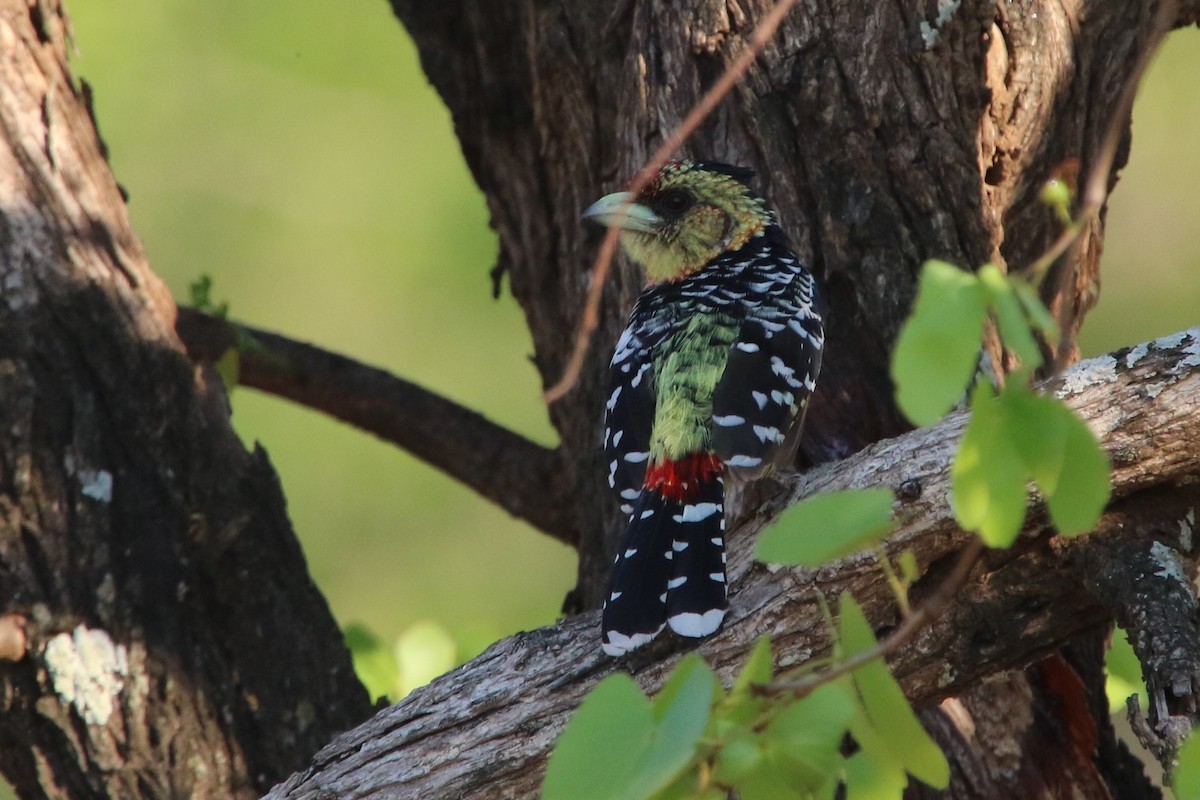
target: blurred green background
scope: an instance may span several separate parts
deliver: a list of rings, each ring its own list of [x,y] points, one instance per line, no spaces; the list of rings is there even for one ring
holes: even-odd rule
[[[229,301],[232,317],[354,356],[443,393],[543,443],[553,443],[521,313],[510,296],[491,300],[488,273],[497,250],[485,207],[461,159],[447,113],[420,70],[413,47],[384,0],[257,2],[219,0],[68,0],[78,51],[74,68],[94,86],[100,128],[154,267],[181,301],[200,274],[214,277],[214,299]],[[573,554],[396,449],[306,410],[242,389],[234,392],[234,422],[247,443],[261,442],[275,460],[314,576],[342,624],[363,623],[387,644],[414,630],[425,637],[433,621],[450,635],[457,658],[468,657],[499,636],[552,622],[574,577]],[[1133,158],[1112,201],[1101,301],[1085,329],[1084,349],[1093,354],[1200,323],[1200,205],[1193,196],[1200,183],[1200,81],[1200,34],[1193,30],[1173,33],[1136,108]]]

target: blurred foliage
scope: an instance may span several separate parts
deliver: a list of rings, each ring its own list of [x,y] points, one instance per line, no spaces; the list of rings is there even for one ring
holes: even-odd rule
[[[1084,324],[1080,342],[1086,357],[1200,324],[1200,241],[1196,223],[1200,216],[1197,188],[1200,184],[1200,161],[1193,145],[1200,133],[1200,70],[1200,30],[1194,27],[1172,32],[1152,64],[1134,107],[1131,155],[1109,203],[1099,303]]]

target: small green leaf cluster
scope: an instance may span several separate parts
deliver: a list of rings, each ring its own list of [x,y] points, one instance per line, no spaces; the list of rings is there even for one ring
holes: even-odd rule
[[[189,293],[190,305],[197,310],[222,319],[226,318],[228,311],[228,303],[224,301],[217,303],[212,298],[212,291],[213,281],[211,275],[203,274],[189,285]]]
[[[899,797],[911,775],[936,788],[946,788],[950,772],[945,758],[921,726],[886,666],[875,660],[850,673],[824,683],[812,675],[813,664],[805,667],[810,683],[774,683],[769,641],[762,637],[729,692],[724,691],[707,665],[695,654],[684,657],[654,700],[648,700],[626,674],[610,675],[588,695],[560,737],[549,763],[542,796],[546,800],[719,800],[735,789],[742,800],[773,800],[777,798],[834,798],[842,785],[849,800]],[[847,594],[842,596],[840,625],[831,632],[838,658],[877,650],[877,641],[858,604]]]
[[[962,528],[977,532],[990,547],[1009,547],[1021,529],[1028,507],[1028,485],[1032,480],[1045,498],[1049,515],[1060,533],[1069,535],[1087,532],[1095,526],[1110,494],[1107,458],[1089,428],[1059,399],[1037,393],[1028,387],[1031,371],[1043,363],[1034,331],[1053,341],[1057,334],[1054,322],[1028,283],[1004,275],[995,265],[986,265],[973,275],[944,262],[930,261],[923,267],[915,309],[899,337],[892,367],[900,408],[917,424],[931,424],[960,402],[978,367],[980,338],[990,314],[1005,348],[1020,359],[1022,367],[1011,374],[998,394],[986,383],[978,384],[970,399],[971,417],[952,468],[954,510]]]
[[[228,313],[228,301],[215,302],[212,298],[213,281],[210,275],[203,274],[189,285],[189,293],[190,305],[197,310],[225,320]],[[240,379],[240,349],[236,346],[228,349],[219,356],[213,365],[221,378],[227,392],[231,392],[238,384]],[[251,338],[239,331],[239,341],[242,337]]]

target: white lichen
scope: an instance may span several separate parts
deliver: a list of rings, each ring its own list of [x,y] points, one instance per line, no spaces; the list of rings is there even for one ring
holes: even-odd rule
[[[105,725],[115,709],[116,701],[124,687],[128,671],[128,660],[125,646],[114,643],[106,631],[89,629],[81,624],[70,633],[60,633],[49,641],[44,652],[43,661],[57,695],[72,705],[83,720],[90,725]]]
[[[1132,368],[1143,358],[1150,352],[1150,346],[1147,342],[1134,347],[1126,354],[1125,361],[1126,368]]]
[[[961,5],[961,0],[939,0],[937,16],[932,23],[922,20],[920,24],[920,30],[926,51],[931,49],[940,41],[941,29],[949,21]]]
[[[1057,394],[1061,397],[1078,393],[1092,386],[1115,382],[1117,378],[1116,368],[1118,363],[1115,358],[1110,355],[1106,355],[1083,361],[1069,368],[1062,373],[1062,387]]]
[[[1200,328],[1192,328],[1182,333],[1184,339],[1180,344],[1187,344],[1182,349],[1184,356],[1179,362],[1180,369],[1189,369],[1195,367],[1200,366]]]
[[[82,494],[100,502],[107,503],[112,500],[113,478],[111,473],[106,470],[92,470],[86,469],[79,472]]]
[[[1154,542],[1151,547],[1151,557],[1159,568],[1155,573],[1157,577],[1172,579],[1190,588],[1190,584],[1178,554],[1175,550],[1160,542]]]

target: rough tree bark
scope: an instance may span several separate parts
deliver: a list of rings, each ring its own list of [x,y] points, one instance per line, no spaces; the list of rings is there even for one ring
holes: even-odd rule
[[[305,761],[317,746],[367,713],[328,612],[308,580],[264,454],[245,454],[229,430],[219,385],[183,360],[172,303],[147,268],[105,163],[83,97],[66,76],[61,8],[51,0],[0,0],[0,380],[0,600],[17,648],[0,647],[5,711],[0,720],[0,768],[30,796],[251,796]],[[830,346],[800,463],[842,462],[763,488],[767,502],[739,530],[733,619],[703,650],[726,675],[754,633],[772,631],[783,663],[806,657],[824,644],[806,587],[854,588],[881,629],[896,621],[870,560],[850,560],[811,575],[747,567],[748,538],[790,499],[824,487],[882,482],[897,487],[911,521],[895,543],[916,548],[932,587],[964,541],[945,512],[945,462],[961,419],[864,448],[907,429],[891,400],[886,361],[924,258],[1024,270],[1059,232],[1036,190],[1055,171],[1090,168],[1131,67],[1151,37],[1155,5],[1102,0],[934,3],[801,0],[742,84],[690,141],[687,153],[751,166],[831,300]],[[951,613],[892,662],[914,700],[942,704],[925,716],[956,762],[951,797],[1155,797],[1114,743],[1104,707],[1096,643],[1114,616],[1141,630],[1164,714],[1179,714],[1193,698],[1197,662],[1162,651],[1168,632],[1154,626],[1129,569],[1191,553],[1180,528],[1197,502],[1197,355],[1194,336],[1107,365],[1113,379],[1063,387],[1107,441],[1119,491],[1096,536],[1067,544],[1040,534],[1045,522],[1032,516],[1029,543],[984,565]],[[553,383],[567,359],[596,239],[578,224],[577,210],[627,178],[741,48],[767,0],[570,3],[392,0],[454,120],[468,162],[486,195],[501,242],[500,269],[526,314],[542,378]],[[592,615],[508,641],[337,741],[272,797],[526,796],[535,788],[546,749],[583,689],[612,666],[594,657]],[[512,507],[580,548],[577,608],[595,608],[622,519],[605,491],[596,443],[606,354],[642,281],[624,264],[606,289],[601,328],[578,386],[549,410],[563,441],[556,456],[495,435],[493,461],[519,474],[526,458],[540,476],[557,468],[558,513]],[[1102,217],[1045,285],[1070,341],[1097,294]],[[277,376],[269,388],[327,408],[347,403],[316,385]],[[672,659],[667,641],[627,663],[652,688]],[[365,425],[388,427],[372,407],[359,406]],[[434,451],[441,446],[411,435],[405,446]],[[994,365],[1008,365],[993,341],[987,343]],[[107,657],[98,673],[85,651]]]
[[[278,480],[264,452],[247,452],[230,427],[226,398],[216,374],[192,366],[174,333],[175,305],[151,270],[132,230],[81,92],[68,76],[64,20],[56,3],[0,2],[0,613],[8,636],[0,664],[0,769],[26,798],[250,798],[301,766],[333,734],[365,718],[370,709],[324,599],[312,583],[288,521]]]

